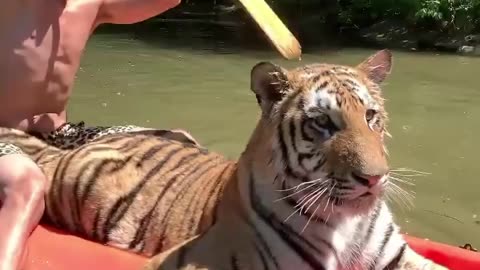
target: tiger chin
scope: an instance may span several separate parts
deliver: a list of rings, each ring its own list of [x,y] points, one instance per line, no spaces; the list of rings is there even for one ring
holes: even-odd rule
[[[326,64],[314,64],[287,70],[270,63],[262,62],[254,66],[251,72],[251,87],[261,109],[261,117],[226,186],[216,213],[218,221],[205,232],[151,259],[145,268],[149,270],[192,269],[226,270],[294,269],[337,270],[404,269],[447,269],[415,253],[403,239],[383,198],[389,183],[389,168],[384,140],[388,118],[379,84],[383,82],[392,68],[392,54],[387,50],[381,50],[355,67]]]

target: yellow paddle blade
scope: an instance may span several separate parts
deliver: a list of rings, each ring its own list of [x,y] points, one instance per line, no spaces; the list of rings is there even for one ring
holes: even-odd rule
[[[239,0],[248,12],[254,19],[280,53],[287,59],[300,59],[301,53],[301,47],[298,41],[294,36],[273,11],[264,0]]]

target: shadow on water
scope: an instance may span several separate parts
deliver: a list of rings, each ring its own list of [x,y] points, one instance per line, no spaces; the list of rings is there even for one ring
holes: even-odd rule
[[[235,22],[228,22],[218,23],[214,21],[206,20],[199,21],[193,20],[163,20],[159,19],[132,25],[109,25],[103,26],[97,30],[96,35],[114,35],[121,34],[130,39],[137,40],[160,49],[171,49],[180,50],[185,49],[190,51],[194,50],[220,54],[231,54],[242,53],[246,51],[256,51],[267,52],[272,50],[272,47],[266,38],[260,35],[256,29],[251,30],[251,27]]]
[[[131,25],[103,25],[96,30],[96,35],[116,35],[120,34],[131,40],[137,40],[160,49],[167,49],[184,50],[220,54],[269,53],[277,51],[266,36],[252,19],[248,17],[242,20],[238,19],[224,19],[213,16],[210,18],[197,18],[187,19],[165,18],[158,18]],[[320,35],[315,38],[310,37],[305,40],[301,40],[298,33],[292,30],[297,39],[301,41],[303,53],[323,52],[332,51],[343,45],[341,41],[333,37],[323,36]]]

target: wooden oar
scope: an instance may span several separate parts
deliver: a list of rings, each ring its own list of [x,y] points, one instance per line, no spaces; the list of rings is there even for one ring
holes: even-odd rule
[[[264,0],[239,0],[246,9],[247,11],[254,19],[280,53],[287,59],[300,59],[301,53],[301,47],[298,41],[294,36],[273,11]]]

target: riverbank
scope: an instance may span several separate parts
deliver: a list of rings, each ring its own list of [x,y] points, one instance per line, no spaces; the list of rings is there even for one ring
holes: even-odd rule
[[[480,56],[480,35],[471,30],[467,31],[441,31],[426,27],[422,28],[410,20],[388,19],[357,23],[359,19],[352,15],[345,19],[338,7],[325,7],[318,9],[314,6],[292,6],[288,8],[283,5],[271,6],[301,43],[305,52],[322,48],[350,47],[367,48],[386,48],[409,51],[432,51],[443,53],[473,56]],[[196,39],[207,39],[211,42],[226,42],[232,46],[240,49],[267,50],[271,49],[269,42],[255,23],[239,4],[221,5],[195,5],[190,3],[151,19],[131,26],[116,26],[102,27],[102,29],[122,29],[133,33],[135,37],[150,42],[161,31],[175,36],[177,32]],[[175,44],[175,46],[191,46],[188,44]]]
[[[469,0],[450,1],[446,0],[380,0],[358,1],[304,0],[300,1],[286,0],[271,1],[267,0],[268,3],[299,40],[304,48],[332,46],[353,46],[399,49],[411,51],[435,51],[443,53],[451,53],[474,56],[480,56],[480,31],[476,31],[480,26],[480,2]],[[227,24],[230,28],[234,23],[236,28],[252,31],[254,23],[239,3],[231,0],[215,0],[211,2],[203,2],[192,0],[188,0],[177,9],[164,17],[169,19],[186,20],[193,19],[218,25]],[[249,38],[257,38],[262,35],[255,35]]]
[[[371,47],[381,47],[406,50],[411,51],[436,51],[444,53],[453,53],[461,55],[476,56],[480,56],[480,35],[462,33],[446,34],[438,31],[426,30],[412,27],[408,27],[405,23],[391,20],[384,20],[369,27],[365,27],[361,29],[342,29],[340,32],[341,37],[348,43]]]

